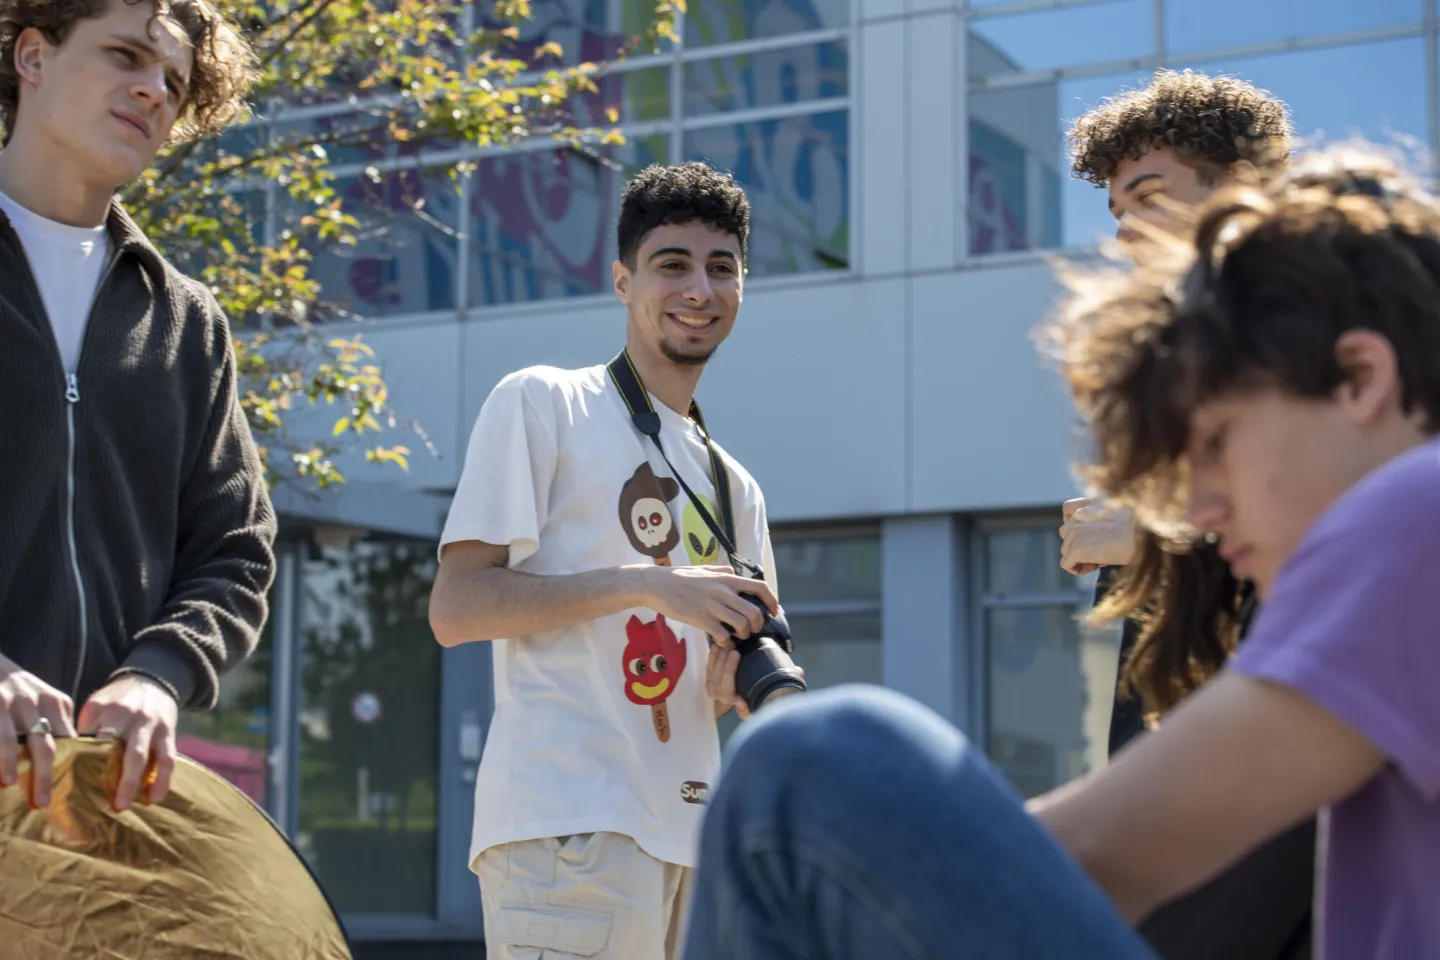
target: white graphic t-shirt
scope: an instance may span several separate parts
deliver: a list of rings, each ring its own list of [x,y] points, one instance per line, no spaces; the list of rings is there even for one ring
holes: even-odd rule
[[[693,867],[705,793],[719,769],[719,748],[714,709],[703,685],[709,644],[704,632],[641,608],[544,633],[492,641],[496,706],[478,775],[470,863],[495,844],[592,832],[624,833],[656,859]],[[440,545],[471,539],[510,547],[510,567],[531,574],[560,575],[645,562],[670,565],[726,563],[726,557],[649,438],[638,432],[604,365],[576,371],[536,366],[507,376],[490,394],[477,420]],[[661,440],[672,462],[719,523],[708,454],[695,424],[651,397],[662,422]],[[734,508],[737,551],[763,566],[772,591],[776,586],[763,498],[753,477],[726,455]]]

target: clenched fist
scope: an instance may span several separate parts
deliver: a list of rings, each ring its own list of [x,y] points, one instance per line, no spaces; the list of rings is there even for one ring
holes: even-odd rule
[[[1114,507],[1097,498],[1075,498],[1063,504],[1063,524],[1058,530],[1063,542],[1061,567],[1072,574],[1085,575],[1103,566],[1122,566],[1133,562],[1136,553],[1138,533],[1133,514],[1129,509]]]

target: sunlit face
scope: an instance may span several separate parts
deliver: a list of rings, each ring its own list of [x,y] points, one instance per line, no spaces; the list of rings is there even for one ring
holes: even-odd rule
[[[1182,161],[1179,154],[1172,148],[1153,148],[1138,159],[1126,159],[1119,164],[1109,182],[1109,209],[1118,222],[1117,239],[1131,248],[1146,239],[1143,223],[1175,236],[1182,233],[1186,225],[1181,210],[1195,207],[1202,203],[1224,183],[1223,178],[1207,185],[1196,167]]]
[[[181,28],[168,18],[156,18],[153,3],[112,0],[100,17],[78,20],[65,42],[56,47],[35,29],[26,30],[16,45],[16,64],[21,76],[16,136],[22,130],[96,182],[107,181],[112,188],[133,180],[149,165],[168,138],[184,104],[193,63],[192,50]]]
[[[1218,550],[1238,579],[1254,581],[1263,597],[1312,524],[1342,494],[1372,470],[1426,438],[1417,411],[1407,415],[1400,411],[1401,388],[1393,348],[1387,339],[1374,331],[1352,330],[1341,336],[1336,350],[1349,377],[1329,398],[1305,399],[1269,386],[1235,390],[1198,408],[1192,415],[1186,457],[1190,475],[1188,514],[1192,527],[1218,538]]]
[[[1191,423],[1189,520],[1198,530],[1219,536],[1219,551],[1239,580],[1254,580],[1263,593],[1312,523],[1343,490],[1344,425],[1335,404],[1296,398],[1269,387],[1221,397],[1197,410]]]
[[[704,364],[731,332],[743,295],[741,250],[737,237],[696,220],[681,224],[660,226],[651,231],[640,245],[633,270],[620,261],[614,263],[615,294],[629,307],[630,336],[680,366]]]

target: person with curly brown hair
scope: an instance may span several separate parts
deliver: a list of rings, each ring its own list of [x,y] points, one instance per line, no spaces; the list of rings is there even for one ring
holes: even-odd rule
[[[276,522],[261,464],[238,395],[228,324],[209,289],[177,273],[121,207],[116,190],[139,176],[168,141],[216,133],[238,113],[253,70],[247,44],[206,0],[0,0],[0,320],[0,402],[10,413],[0,431],[6,458],[0,521],[0,787],[19,782],[17,741],[24,736],[31,765],[31,803],[43,808],[51,799],[55,736],[95,735],[124,742],[123,761],[113,800],[116,810],[165,798],[175,761],[178,710],[214,706],[219,676],[253,651],[267,610]]]
[[[1161,70],[1146,87],[1110,98],[1075,121],[1068,134],[1074,177],[1107,190],[1109,207],[1118,222],[1117,237],[1129,255],[1142,259],[1158,240],[1193,228],[1193,210],[1225,185],[1255,184],[1285,168],[1290,156],[1291,123],[1285,105],[1267,92],[1231,77]],[[1111,741],[1112,753],[1142,729],[1141,712],[1155,718],[1172,708],[1220,666],[1238,641],[1243,590],[1212,549],[1172,543],[1137,528],[1131,514],[1094,499],[1078,498],[1063,505],[1062,567],[1079,575],[1102,569],[1102,593],[1094,620],[1111,620],[1129,616],[1125,664]]]
[[[1107,190],[1109,209],[1118,222],[1117,239],[1128,246],[1154,238],[1157,231],[1174,234],[1193,225],[1187,212],[1203,202],[1220,186],[1238,183],[1254,184],[1287,164],[1292,127],[1285,104],[1270,94],[1238,79],[1186,71],[1159,70],[1148,86],[1110,98],[1075,121],[1068,132],[1073,176]]]
[[[1315,887],[1325,957],[1403,960],[1440,955],[1440,701],[1433,693],[1440,657],[1434,642],[1440,532],[1440,199],[1371,151],[1311,154],[1262,187],[1237,185],[1207,200],[1191,238],[1166,240],[1139,270],[1078,273],[1049,338],[1078,409],[1094,427],[1096,461],[1081,468],[1095,487],[1170,538],[1210,537],[1238,576],[1254,582],[1264,604],[1246,640],[1225,666],[1110,764],[1025,805],[981,751],[938,715],[902,695],[876,687],[834,687],[768,707],[736,735],[704,826],[686,960],[879,957],[1062,960],[1154,960],[1156,954],[1132,926],[1305,819],[1323,813],[1324,883]]]
[[[1285,103],[1239,79],[1191,72],[1159,71],[1148,86],[1110,98],[1075,121],[1068,134],[1075,177],[1107,190],[1110,210],[1119,223],[1116,236],[1128,254],[1142,258],[1158,241],[1193,228],[1193,210],[1225,185],[1257,183],[1283,169],[1290,158],[1291,125]],[[1123,621],[1120,661],[1108,747],[1112,756],[1222,668],[1236,648],[1255,610],[1253,591],[1235,578],[1212,544],[1171,541],[1136,526],[1132,512],[1089,497],[1068,500],[1062,508],[1062,567],[1076,575],[1101,570],[1092,624]],[[1166,960],[1305,960],[1311,953],[1314,822],[1307,822],[1262,848],[1200,890],[1169,905],[1140,927],[1143,935]]]

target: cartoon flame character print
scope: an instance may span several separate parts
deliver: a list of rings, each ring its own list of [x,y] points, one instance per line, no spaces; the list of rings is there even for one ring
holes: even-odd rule
[[[642,554],[651,557],[657,565],[670,566],[669,553],[680,543],[680,535],[669,509],[668,502],[679,494],[679,484],[671,477],[657,477],[648,462],[641,464],[622,488],[619,501],[620,520],[633,547]]]
[[[665,700],[673,693],[686,666],[687,649],[685,642],[677,637],[667,624],[663,615],[658,614],[655,621],[647,623],[632,615],[626,626],[628,642],[622,654],[626,696],[635,704],[650,707],[656,734],[661,743],[668,742],[671,732]]]

